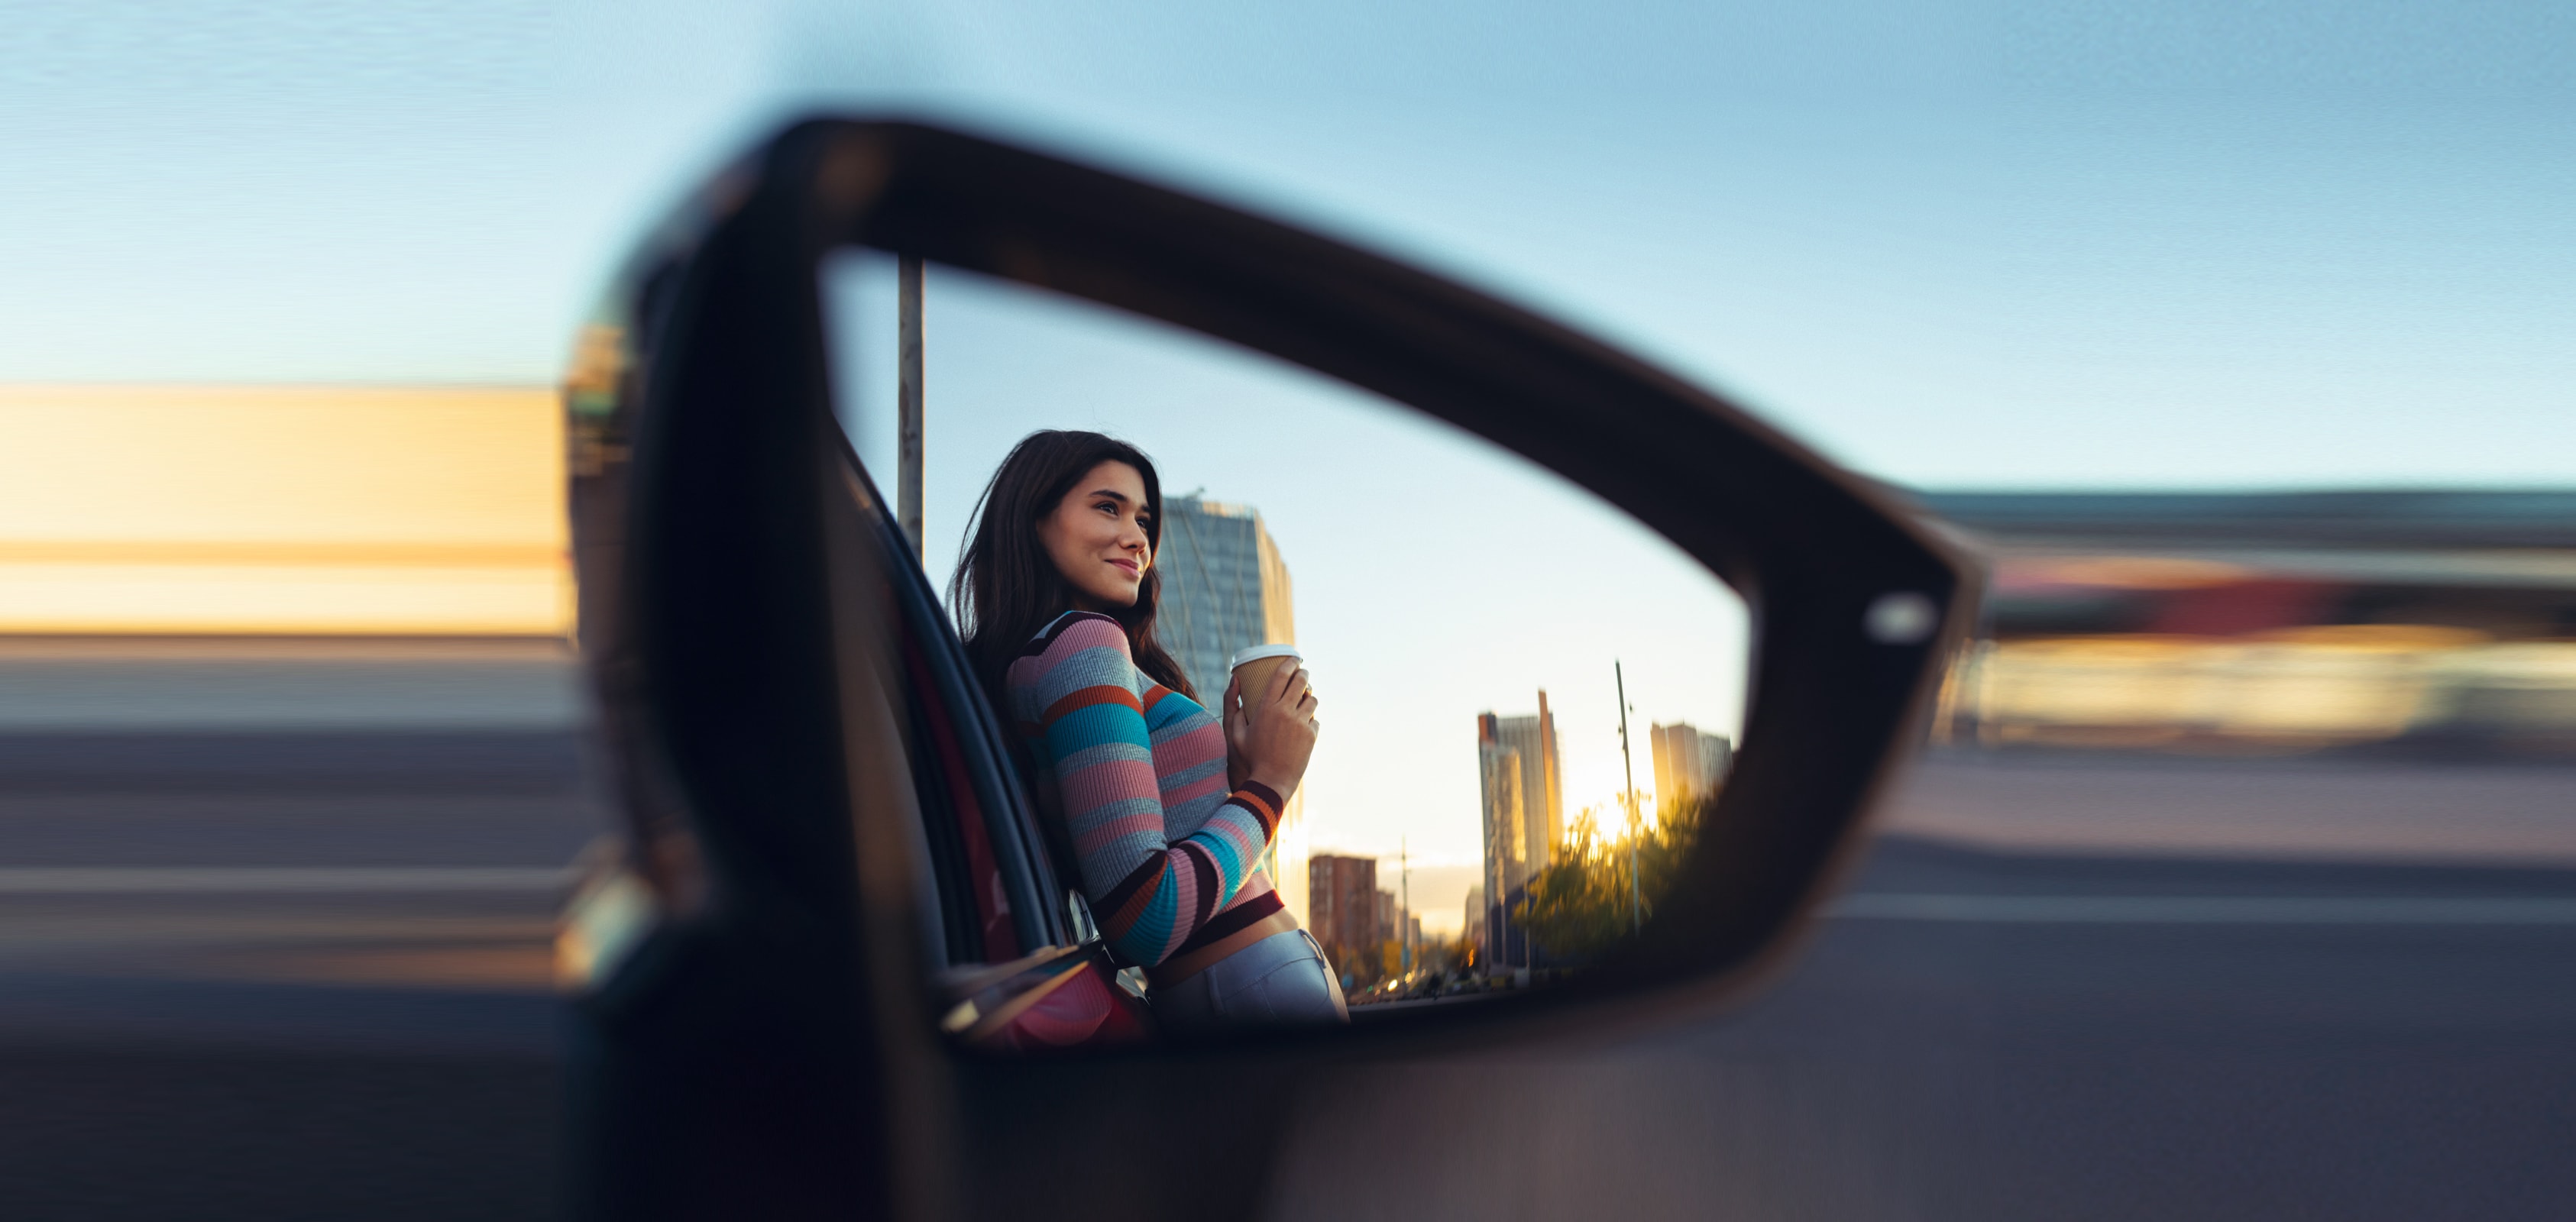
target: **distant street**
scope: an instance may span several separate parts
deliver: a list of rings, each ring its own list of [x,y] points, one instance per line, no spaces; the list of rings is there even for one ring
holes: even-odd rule
[[[2571,771],[2430,765],[2142,764],[2138,760],[1992,757],[1930,761],[1901,795],[1875,852],[1780,981],[1741,1012],[1544,1057],[1459,1060],[1370,1078],[1292,1135],[1277,1202],[1282,1217],[2237,1218],[2557,1218],[2576,1190],[2576,870],[2566,869]],[[154,734],[0,740],[0,1214],[14,1219],[192,1217],[233,1189],[301,1195],[251,1201],[259,1218],[541,1217],[553,1208],[558,1078],[544,939],[563,869],[595,826],[575,787],[574,739],[561,733]],[[1425,1163],[1362,1176],[1385,1133],[1445,1132]]]

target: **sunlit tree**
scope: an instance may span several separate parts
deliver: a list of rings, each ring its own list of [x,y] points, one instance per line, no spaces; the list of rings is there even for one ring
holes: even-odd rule
[[[1532,878],[1523,901],[1513,911],[1512,918],[1551,959],[1576,963],[1597,959],[1630,935],[1632,927],[1629,839],[1606,839],[1599,834],[1597,807],[1579,811],[1563,841],[1557,844],[1551,864]],[[1636,832],[1637,907],[1648,920],[1678,878],[1681,863],[1695,843],[1707,798],[1686,793],[1664,803],[1653,825]]]

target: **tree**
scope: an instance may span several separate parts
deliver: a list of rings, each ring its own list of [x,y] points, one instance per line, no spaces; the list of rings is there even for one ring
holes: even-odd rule
[[[1601,957],[1632,934],[1628,842],[1602,840],[1597,831],[1596,807],[1579,811],[1548,867],[1532,878],[1512,920],[1553,958],[1578,962]],[[1649,920],[1678,877],[1681,863],[1695,844],[1707,798],[1690,793],[1664,803],[1654,827],[1640,830],[1635,847],[1638,905]]]

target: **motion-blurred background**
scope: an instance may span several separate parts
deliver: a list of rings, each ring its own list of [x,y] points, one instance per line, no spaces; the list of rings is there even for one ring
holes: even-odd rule
[[[578,781],[577,702],[568,652],[558,404],[545,389],[193,385],[16,385],[0,394],[0,787],[0,1072],[10,1079],[0,1194],[12,1216],[230,1216],[278,1208],[296,1216],[390,1214],[542,1213],[551,1187],[550,922],[565,868],[593,831]]]
[[[1631,5],[1583,10],[1439,3],[1229,11],[1185,4],[176,4],[123,1],[0,8],[0,702],[0,1213],[15,1218],[549,1216],[555,1203],[555,1058],[545,940],[564,874],[597,825],[581,785],[553,399],[589,296],[653,211],[747,136],[805,106],[898,107],[1069,149],[1387,246],[1533,303],[1723,389],[1915,503],[1992,564],[1988,617],[1848,893],[1769,993],[1737,1013],[1552,1058],[1422,1065],[1313,1131],[1276,1185],[1281,1216],[1992,1218],[2560,1216],[2576,1192],[2576,769],[2576,212],[2576,18],[2516,3]],[[1436,1155],[1390,1166],[1382,1135],[1427,1133]]]

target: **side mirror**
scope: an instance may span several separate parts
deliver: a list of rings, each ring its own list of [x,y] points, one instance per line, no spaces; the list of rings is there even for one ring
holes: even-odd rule
[[[567,395],[581,634],[626,843],[568,911],[561,945],[575,999],[577,1171],[582,1208],[617,1217],[1058,1210],[1066,1193],[1118,1200],[1121,1215],[1237,1213],[1302,1093],[1373,1062],[1679,1012],[1739,993],[1792,937],[1852,850],[1868,802],[1910,740],[1972,609],[1962,564],[1884,497],[1720,399],[1545,319],[1372,253],[1170,190],[975,137],[912,124],[827,120],[794,125],[710,184],[640,251],[588,331]],[[1058,901],[1081,889],[1030,794],[1010,721],[961,649],[905,534],[840,426],[825,268],[849,247],[867,247],[1150,319],[1375,394],[1554,474],[1723,581],[1749,613],[1749,693],[1733,766],[1636,935],[1549,988],[1499,1002],[1392,1010],[1342,1029],[1175,1043],[1137,1036],[1115,1051],[1015,1059],[988,1038],[1073,973],[1090,915]],[[1154,1191],[1069,1182],[1110,1166]]]

